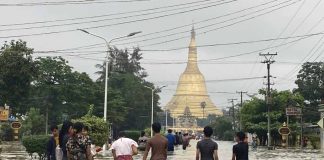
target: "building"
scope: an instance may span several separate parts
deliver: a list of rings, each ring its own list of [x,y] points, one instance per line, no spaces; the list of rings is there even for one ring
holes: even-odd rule
[[[191,36],[191,40],[189,45],[189,49],[187,65],[185,71],[181,75],[179,79],[177,87],[176,92],[172,99],[167,103],[166,108],[170,113],[171,117],[175,119],[176,124],[175,128],[184,128],[197,127],[196,124],[189,125],[188,122],[197,123],[192,120],[194,117],[195,119],[199,118],[200,119],[205,118],[209,115],[214,115],[218,116],[223,115],[222,111],[214,105],[209,96],[207,92],[204,76],[200,71],[198,67],[197,58],[197,50],[195,38],[195,31],[192,27]],[[188,117],[186,121],[186,115],[191,115]],[[183,121],[185,123],[179,123]]]

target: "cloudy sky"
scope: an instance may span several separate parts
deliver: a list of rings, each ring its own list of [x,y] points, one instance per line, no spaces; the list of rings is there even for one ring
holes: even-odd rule
[[[208,91],[213,102],[220,108],[225,108],[230,105],[227,99],[240,97],[235,91],[246,91],[250,94],[256,93],[259,88],[265,87],[266,78],[258,78],[266,75],[266,65],[261,63],[265,58],[258,55],[262,53],[277,53],[278,55],[274,57],[275,63],[271,65],[271,75],[275,78],[273,88],[280,90],[294,89],[294,81],[302,63],[309,61],[323,61],[323,47],[324,41],[322,31],[323,25],[324,3],[320,0],[185,0],[0,0],[0,13],[1,17],[0,30],[0,42],[21,39],[28,42],[28,46],[35,49],[35,56],[63,56],[75,70],[88,73],[93,79],[97,79],[95,64],[102,63],[105,56],[105,47],[103,40],[86,34],[76,29],[85,29],[94,34],[99,35],[109,40],[137,31],[143,32],[135,36],[114,41],[111,44],[121,48],[141,47],[143,56],[142,64],[149,75],[148,80],[153,82],[157,86],[168,85],[161,92],[161,107],[167,103],[175,92],[177,82],[180,75],[185,70],[191,28],[193,23],[197,32],[196,40],[198,47],[199,68],[206,78]],[[249,99],[245,94],[244,99]]]

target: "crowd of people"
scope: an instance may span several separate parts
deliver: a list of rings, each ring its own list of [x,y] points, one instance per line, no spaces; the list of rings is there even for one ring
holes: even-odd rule
[[[112,153],[114,160],[133,160],[133,156],[138,154],[138,150],[143,151],[143,160],[146,160],[150,150],[151,152],[150,160],[166,160],[167,158],[168,152],[173,152],[176,146],[182,145],[183,150],[190,146],[190,140],[196,137],[185,133],[177,132],[173,134],[171,128],[166,135],[161,134],[161,124],[156,122],[152,124],[154,136],[150,138],[146,136],[145,132],[143,130],[137,142],[129,138],[125,137],[125,132],[119,132],[118,139],[113,142],[112,143],[109,149]],[[51,126],[52,137],[49,140],[47,148],[47,156],[48,160],[93,160],[97,152],[101,150],[101,148],[96,148],[88,134],[89,128],[81,123],[80,122],[72,123],[67,121],[64,122],[60,131],[57,126]],[[211,138],[213,131],[212,127],[206,126],[203,131],[204,137],[196,144],[196,160],[218,160],[218,145],[215,140]],[[248,160],[248,145],[245,140],[246,136],[244,132],[238,132],[236,135],[237,144],[233,146],[233,151],[232,160]]]
[[[89,128],[82,123],[79,122],[73,123],[69,121],[65,121],[62,126],[60,132],[57,125],[53,125],[50,127],[52,135],[48,142],[47,147],[47,159],[50,160],[93,160],[96,153],[101,150],[95,147],[95,146],[92,142],[88,134]]]

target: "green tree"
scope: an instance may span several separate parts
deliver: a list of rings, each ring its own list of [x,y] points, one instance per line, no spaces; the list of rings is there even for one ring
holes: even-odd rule
[[[26,115],[26,119],[22,122],[22,129],[21,133],[24,133],[24,135],[40,135],[45,133],[45,118],[44,116],[40,114],[40,110],[36,108],[30,108]]]
[[[30,105],[37,106],[42,110],[42,113],[48,117],[48,122],[53,123],[57,123],[62,122],[62,114],[66,115],[71,118],[76,118],[81,116],[87,113],[88,107],[91,103],[97,105],[97,100],[96,95],[98,91],[98,85],[92,81],[86,73],[72,72],[73,67],[69,66],[67,61],[61,57],[46,57],[44,58],[37,58],[36,65],[38,69],[38,74],[37,78],[33,82],[33,91],[34,101],[30,101]]]
[[[310,102],[310,104],[305,104],[305,106],[304,111],[305,109],[304,115],[305,121],[309,122],[313,122],[318,121],[319,117],[318,108],[318,106],[323,99],[324,95],[324,63],[322,62],[307,62],[302,65],[302,67],[297,76],[297,80],[295,82],[297,85],[299,87],[295,89],[295,92],[299,92],[305,99],[306,100]]]
[[[147,74],[144,69],[140,64],[140,60],[142,59],[142,56],[139,48],[134,48],[132,53],[129,53],[128,49],[122,50],[115,47],[111,47],[110,50],[108,72],[109,70],[108,76],[110,77],[112,73],[129,73],[141,78],[147,77]],[[101,64],[98,64],[95,66],[101,70],[96,72],[96,73],[101,76],[97,79],[98,82],[102,82],[103,83],[105,79],[105,63]]]
[[[214,130],[214,135],[218,137],[221,140],[233,140],[234,136],[234,132],[232,128],[232,120],[228,117],[223,116],[221,117],[217,117],[214,123],[211,124]],[[228,136],[229,133],[232,133],[231,136]]]
[[[109,94],[116,93],[120,95],[119,103],[123,102],[123,104],[118,111],[123,114],[119,115],[113,113],[115,106],[110,104],[113,98],[108,98],[108,108],[111,108],[112,112],[110,114],[108,111],[108,119],[113,122],[114,126],[114,130],[141,129],[146,128],[150,126],[150,120],[151,106],[151,91],[143,86],[145,85],[154,88],[154,85],[144,79],[147,75],[144,69],[140,64],[140,60],[142,59],[139,48],[135,48],[132,53],[129,53],[128,50],[120,50],[116,48],[111,48],[109,63],[109,88],[108,97],[110,97]],[[99,65],[98,63],[97,67],[101,70],[97,72],[100,76],[96,81],[102,86],[104,86],[105,65]],[[154,93],[154,110],[155,118],[157,112],[162,111],[158,106],[158,102],[159,98],[158,93],[161,91],[157,90]],[[125,120],[123,121],[116,121],[116,117]]]
[[[252,133],[256,133],[260,139],[260,140],[264,145],[267,135],[267,123],[268,125],[267,117],[268,113],[267,112],[267,108],[266,104],[264,100],[256,97],[255,97],[250,100],[245,102],[241,111],[243,130]],[[272,99],[271,97],[270,112],[270,117],[271,121],[270,128],[270,133],[274,140],[278,140],[280,136],[278,132],[278,128],[282,126],[283,122],[286,122],[285,108],[291,105],[297,107],[297,104],[303,104],[304,99],[301,95],[297,93],[293,93],[290,91],[280,91],[272,90],[271,93]],[[299,119],[295,117],[291,117],[291,123],[290,127],[293,123],[299,123]],[[262,90],[259,91],[263,94],[266,93]]]
[[[5,103],[12,107],[14,113],[20,113],[24,114],[28,109],[28,107],[25,102],[29,97],[30,88],[31,86],[31,82],[36,74],[36,70],[35,65],[32,58],[33,49],[27,47],[27,43],[21,40],[17,41],[13,41],[6,43],[1,47],[0,52],[0,105]]]

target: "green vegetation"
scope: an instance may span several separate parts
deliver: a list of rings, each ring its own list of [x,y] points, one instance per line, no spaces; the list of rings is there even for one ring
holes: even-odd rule
[[[125,137],[132,139],[137,142],[139,137],[140,137],[140,131],[132,130],[126,130],[125,133]]]
[[[11,128],[9,123],[2,123],[0,127],[0,141],[12,141],[13,139],[13,132],[12,128]]]
[[[86,114],[90,105],[94,105],[93,116],[103,117],[105,65],[97,64],[98,70],[99,78],[95,81],[90,78],[88,74],[74,71],[67,61],[61,57],[45,57],[37,58],[33,57],[33,49],[27,46],[26,42],[21,40],[17,41],[12,41],[3,45],[0,50],[0,106],[7,104],[23,123],[22,134],[26,135],[31,134],[42,134],[46,131],[45,124],[60,124],[65,120],[74,119],[78,119]],[[142,117],[138,120],[139,115],[148,115],[150,111],[151,101],[151,91],[144,87],[144,85],[155,88],[152,83],[146,81],[147,74],[140,64],[141,54],[139,48],[134,48],[132,52],[115,48],[111,48],[109,63],[109,75],[108,104],[109,108],[107,113],[108,121],[112,123],[115,131],[134,129],[137,130],[142,130],[150,126],[150,122],[149,117]],[[157,90],[154,93],[154,111],[161,111],[158,105],[159,98],[158,93],[161,91]]]
[[[61,124],[63,120],[72,119],[83,122],[91,128],[90,134],[98,145],[103,143],[107,138],[97,132],[108,135],[107,123],[102,120],[103,114],[105,64],[97,64],[99,78],[95,81],[90,78],[88,74],[75,71],[63,57],[45,57],[39,58],[33,57],[33,49],[28,46],[26,42],[20,40],[5,43],[0,49],[0,105],[8,104],[21,121],[23,125],[21,134],[28,135],[41,135],[46,131],[45,124]],[[113,130],[117,132],[123,130],[143,130],[150,127],[150,117],[151,95],[151,91],[143,86],[155,88],[153,83],[146,81],[147,74],[140,64],[142,57],[139,48],[134,48],[131,52],[112,47],[109,58],[109,69],[108,108],[107,121],[113,124]],[[289,106],[301,107],[303,111],[303,121],[309,123],[313,123],[319,120],[318,106],[324,98],[324,62],[306,62],[302,67],[298,74],[295,82],[298,87],[292,91],[281,91],[271,90],[270,106],[271,134],[275,142],[279,140],[278,128],[286,121],[285,108]],[[267,129],[267,106],[264,99],[265,90],[260,90],[258,96],[244,102],[240,113],[236,111],[237,119],[242,119],[243,131],[257,134],[262,144],[265,144]],[[232,120],[227,117],[209,117],[205,120],[197,120],[201,124],[212,122],[216,134],[220,139],[229,140],[233,138]],[[289,125],[292,130],[293,140],[300,134],[299,117],[290,117]],[[9,124],[3,124],[0,131],[2,140],[13,140],[10,136],[11,129]],[[154,95],[154,115],[161,110],[158,104],[160,90],[155,90]],[[89,114],[89,106],[94,106]],[[132,131],[130,136],[135,137]]]
[[[93,107],[94,106],[90,106],[90,108],[87,114],[79,119],[76,119],[72,121],[75,122],[81,122],[85,125],[89,127],[89,135],[91,138],[94,144],[98,146],[102,146],[107,142],[109,133],[108,132],[108,127],[107,122],[105,122],[103,118],[95,117],[97,116],[92,115]]]
[[[36,135],[32,136],[24,136],[22,140],[22,143],[25,148],[26,148],[26,151],[31,157],[33,153],[37,153],[39,157],[40,160],[44,160],[46,157],[46,149],[47,143],[50,137],[51,136],[41,135]]]
[[[38,135],[45,134],[45,128],[44,124],[45,118],[44,116],[40,114],[40,110],[35,108],[30,108],[26,115],[27,118],[23,121],[22,126],[21,130],[20,128],[20,133],[24,133],[24,135]]]
[[[304,110],[305,108],[304,116],[305,122],[316,122],[320,119],[318,112],[318,105],[323,101],[324,93],[324,62],[307,62],[302,65],[302,67],[297,76],[297,80],[295,82],[298,86],[295,90],[295,92],[299,92],[309,103],[305,105]]]
[[[261,144],[265,145],[267,134],[267,108],[265,100],[255,97],[250,100],[246,101],[243,105],[240,116],[242,117],[243,130],[250,133],[256,133],[260,140]],[[282,125],[286,121],[285,108],[290,106],[299,107],[303,107],[297,104],[303,105],[304,98],[298,93],[293,93],[290,91],[280,91],[272,90],[272,100],[270,105],[271,109],[270,116],[271,121],[270,130],[270,134],[273,138],[274,142],[282,137],[279,135],[278,130]],[[301,133],[297,129],[296,123],[300,123],[300,119],[291,116],[290,118],[289,127],[294,131]],[[262,90],[260,90],[260,94],[266,93]]]
[[[232,129],[232,121],[229,117],[221,116],[223,117],[218,117],[215,119],[215,123],[212,124],[211,126],[212,126],[214,130],[214,134],[212,134],[216,136],[221,140],[233,140],[234,135],[234,131]]]

